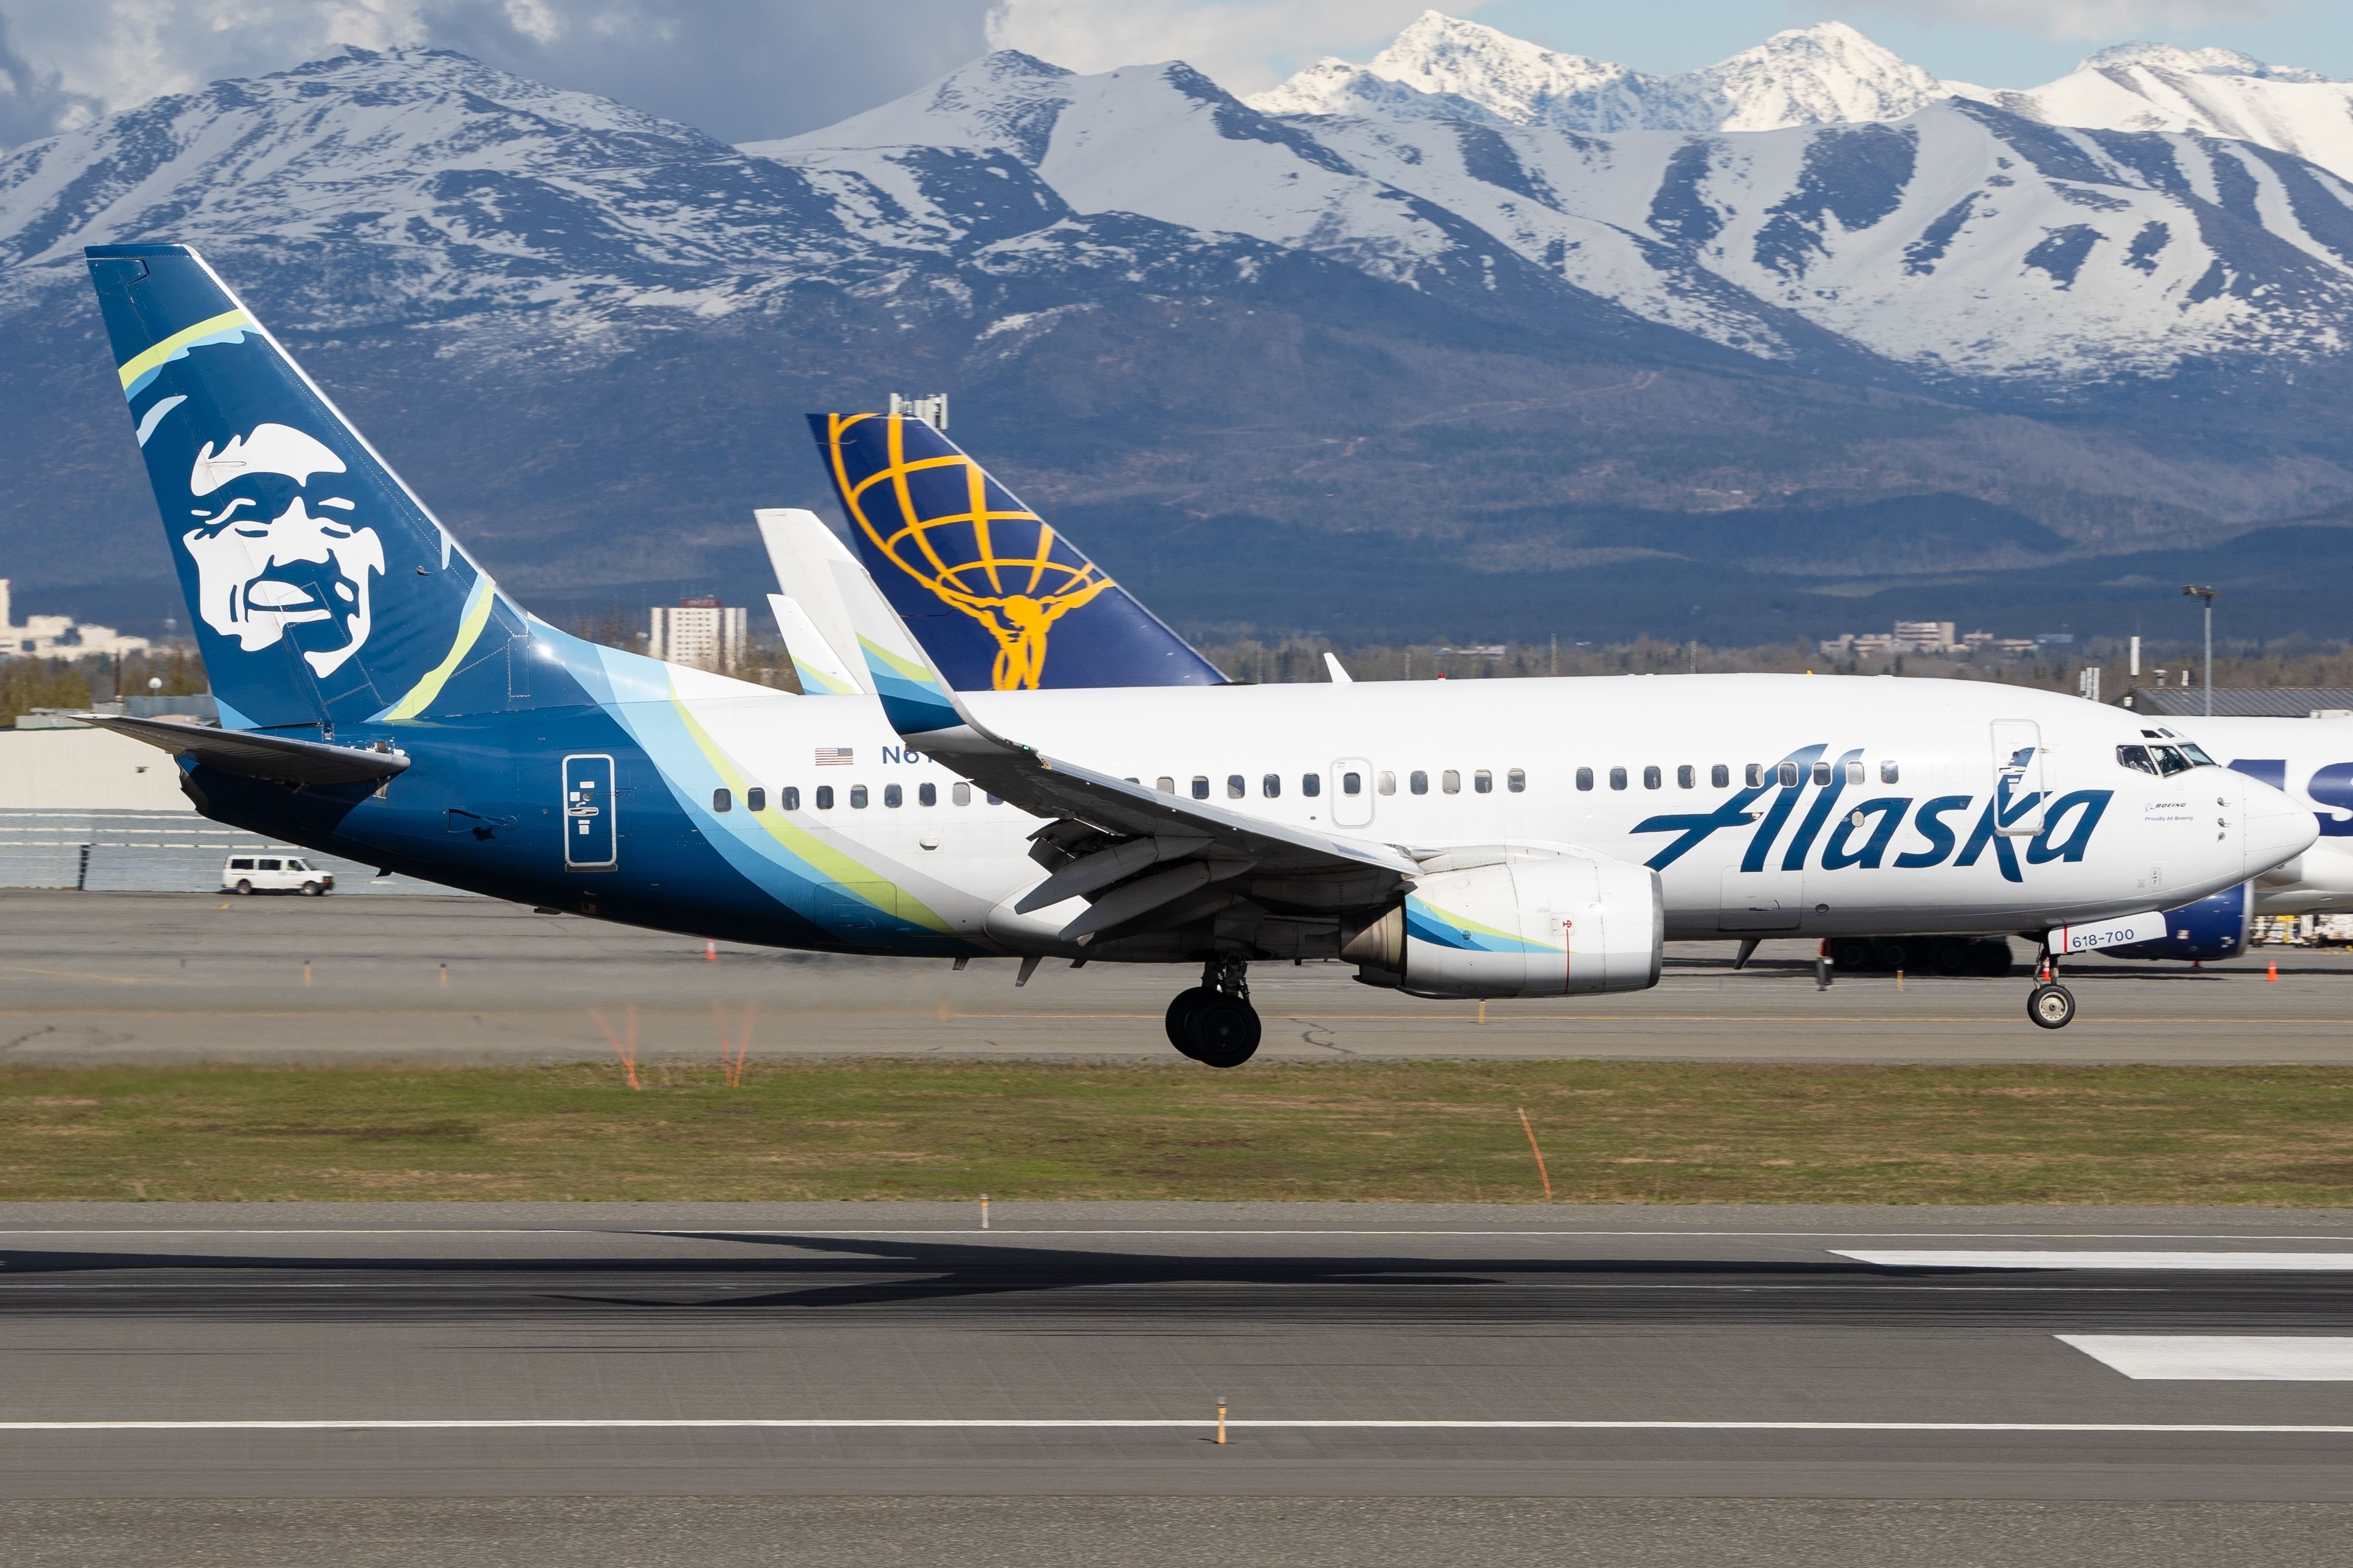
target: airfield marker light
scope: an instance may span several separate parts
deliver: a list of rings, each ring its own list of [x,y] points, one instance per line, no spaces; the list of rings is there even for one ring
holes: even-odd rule
[[[305,989],[312,986],[311,961],[305,959],[302,970],[302,984]]]
[[[937,999],[935,1005],[935,1021],[944,1024],[950,1021],[950,1009],[946,997],[943,996]]]
[[[985,1231],[990,1229],[989,1206],[989,1195],[983,1192],[979,1196],[980,1211],[980,1227]]]
[[[1540,1178],[1546,1201],[1552,1202],[1553,1193],[1545,1162],[1529,1118],[1524,1108],[1518,1108],[1518,1113],[1532,1149]]]
[[[1481,999],[1478,1003],[1477,1011],[1477,1024],[1482,1027],[1486,1022],[1486,1003],[1484,999]]]
[[[448,966],[445,961],[439,965],[438,986],[443,989],[448,988]]]
[[[1227,1422],[1228,1405],[1225,1396],[1219,1394],[1217,1403],[1217,1429],[1216,1443],[1220,1446],[1227,1444]]]
[[[1897,989],[1900,994],[1905,990],[1905,971],[1899,967],[1895,973]]]

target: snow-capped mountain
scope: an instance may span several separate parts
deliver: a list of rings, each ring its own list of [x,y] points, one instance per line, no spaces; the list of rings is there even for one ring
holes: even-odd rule
[[[1552,50],[1434,10],[1423,13],[1366,66],[1326,58],[1247,102],[1270,115],[1366,115],[1395,119],[1460,118],[1496,124],[1604,132],[1630,130],[1747,131],[1898,119],[1957,89],[1839,22],[1778,32],[1763,44],[1704,69],[1661,78],[1616,64]]]
[[[2246,142],[2289,153],[2353,179],[2353,82],[2334,81],[2306,69],[2272,66],[2231,50],[2138,43],[2099,51],[2056,81],[2021,92],[1955,89],[1965,96],[1981,98],[2011,112],[2059,125],[2189,133]]]
[[[831,129],[751,149],[792,161],[909,143],[1016,155],[1077,212],[1129,211],[1195,230],[1239,233],[1422,288],[1470,280],[1493,290],[1550,279],[1656,321],[1768,358],[1799,358],[1841,342],[1926,374],[2080,384],[2239,353],[2322,358],[2346,352],[2353,305],[2353,187],[2302,162],[2256,146],[2189,136],[2056,129],[1984,104],[1945,100],[1890,123],[1816,125],[1763,132],[1589,132],[1461,117],[1263,116],[1178,64],[1079,76],[1024,57],[997,55]]]

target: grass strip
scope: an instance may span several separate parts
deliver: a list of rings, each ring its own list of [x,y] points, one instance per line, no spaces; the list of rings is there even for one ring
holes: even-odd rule
[[[640,1092],[615,1068],[202,1067],[0,1068],[0,1200],[612,1200],[1075,1199],[1541,1201],[1537,1173],[1516,1110],[1526,1107],[1561,1203],[1825,1203],[2353,1205],[2353,1069],[2324,1067],[1926,1067],[1564,1062],[1262,1064],[1228,1074],[1176,1064],[1094,1065],[864,1060],[753,1064],[742,1087],[727,1088],[720,1067],[639,1064]]]

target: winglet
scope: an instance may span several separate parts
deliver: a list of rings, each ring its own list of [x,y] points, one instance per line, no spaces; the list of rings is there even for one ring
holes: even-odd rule
[[[902,738],[926,751],[997,750],[1008,744],[973,721],[896,612],[884,599],[864,570],[853,561],[834,563],[831,572],[854,634],[866,677],[890,723]]]

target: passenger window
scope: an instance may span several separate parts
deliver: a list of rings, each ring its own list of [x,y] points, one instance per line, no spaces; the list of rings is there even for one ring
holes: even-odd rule
[[[1459,771],[1451,769],[1442,772],[1440,783],[1443,792],[1447,794],[1460,794],[1461,786],[1461,778]]]
[[[1236,774],[1228,776],[1226,783],[1226,796],[1230,799],[1243,798],[1246,795],[1246,782],[1243,775]]]
[[[2155,775],[2158,770],[2147,749],[2137,744],[2119,745],[2116,752],[2117,763],[2124,767]]]
[[[1812,767],[1812,782],[1818,785],[1826,785],[1831,782],[1831,765],[1826,762],[1817,762]]]
[[[1898,783],[1900,778],[1900,771],[1898,763],[1894,761],[1883,761],[1880,765],[1880,780],[1883,784],[1893,784]]]
[[[1156,778],[1155,787],[1160,793],[1174,795],[1176,787],[1173,776],[1163,775]]]
[[[1191,781],[1191,795],[1193,799],[1205,801],[1209,798],[1209,779],[1205,775],[1195,775]]]
[[[830,810],[835,805],[835,791],[832,785],[816,786],[814,793],[814,805],[817,810]]]
[[[1662,786],[1663,779],[1662,769],[1656,765],[1647,765],[1643,771],[1643,787],[1654,790]]]
[[[782,809],[788,812],[797,811],[801,805],[800,793],[797,786],[786,786],[780,792]]]
[[[713,789],[712,799],[712,809],[714,814],[723,814],[731,811],[733,803],[731,793],[726,787]]]
[[[1377,793],[1384,796],[1395,795],[1397,786],[1396,776],[1394,771],[1383,770],[1377,773],[1376,784]]]
[[[1677,784],[1679,788],[1689,789],[1695,787],[1696,780],[1695,769],[1691,765],[1686,764],[1677,767]]]
[[[1621,791],[1628,787],[1628,770],[1620,765],[1609,770],[1609,787],[1613,790]]]
[[[1492,771],[1482,769],[1475,772],[1473,775],[1473,792],[1483,795],[1492,793],[1494,784]]]
[[[1801,773],[1798,764],[1791,762],[1786,762],[1778,764],[1778,783],[1783,787],[1794,787],[1800,783]]]
[[[1858,759],[1848,760],[1846,766],[1847,784],[1859,785],[1865,782],[1863,763]]]
[[[236,870],[251,870],[255,868],[255,861],[250,858],[230,859],[229,863],[230,868]]]
[[[1362,779],[1360,773],[1354,772],[1346,772],[1342,774],[1340,783],[1342,795],[1353,796],[1359,795],[1362,790]]]
[[[1508,770],[1506,776],[1506,787],[1510,793],[1524,793],[1526,785],[1526,776],[1525,771],[1520,769]]]
[[[992,806],[1003,804],[1001,798],[992,793],[985,793],[986,803]]]
[[[2157,746],[2150,749],[2162,775],[2169,776],[2188,771],[2191,765],[2179,751],[2170,746]]]
[[[1262,776],[1261,786],[1262,795],[1266,798],[1275,798],[1280,796],[1282,792],[1282,781],[1279,774],[1270,773]]]
[[[884,786],[882,804],[887,808],[898,808],[903,805],[904,798],[902,786],[893,784]]]
[[[766,793],[764,788],[755,786],[748,788],[745,793],[745,806],[748,811],[757,813],[766,809]]]
[[[262,858],[258,861],[258,868],[264,871],[272,871],[281,869],[281,860],[277,858]]]
[[[1301,784],[1301,791],[1303,795],[1310,797],[1319,796],[1321,792],[1321,774],[1310,773],[1302,775]]]
[[[1411,794],[1418,795],[1426,795],[1429,791],[1429,776],[1426,771],[1417,770],[1409,773],[1409,785]]]
[[[1591,791],[1594,787],[1594,771],[1588,767],[1579,767],[1575,773],[1575,787],[1580,791]]]
[[[954,805],[959,806],[965,806],[971,805],[972,788],[968,783],[959,782],[953,784],[951,790],[951,800]]]
[[[1763,764],[1752,763],[1746,767],[1745,778],[1746,785],[1751,788],[1761,787],[1765,783]]]
[[[937,805],[937,793],[936,784],[930,783],[923,783],[918,786],[917,799],[920,805],[928,807]]]
[[[866,809],[870,803],[870,795],[867,785],[854,785],[849,788],[849,804],[852,809]]]

